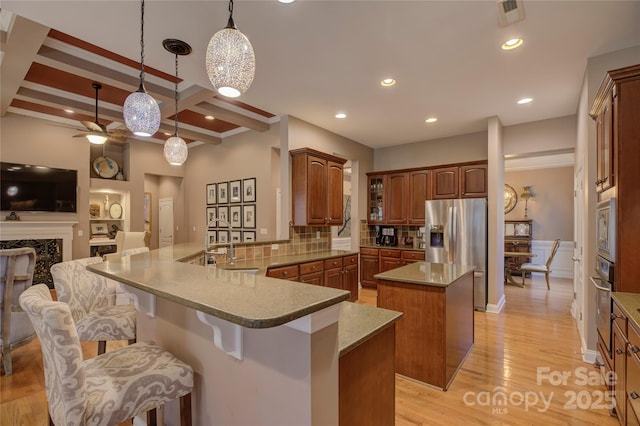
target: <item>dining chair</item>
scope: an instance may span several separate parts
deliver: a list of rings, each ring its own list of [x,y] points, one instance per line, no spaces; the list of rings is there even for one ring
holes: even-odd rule
[[[132,344],[136,338],[136,314],[134,306],[130,304],[115,304],[115,285],[110,285],[110,281],[106,277],[87,271],[86,266],[103,262],[99,256],[56,263],[51,269],[58,300],[69,305],[81,341],[98,341],[98,354],[103,354],[106,349],[106,341],[115,340],[127,340]]]
[[[35,331],[27,319],[27,315],[20,308],[18,301],[20,294],[32,285],[36,256],[35,250],[30,247],[4,249],[0,250],[0,345],[4,375],[12,375],[12,362],[11,351],[14,349],[30,342],[35,338]]]
[[[136,232],[132,231],[118,231],[115,238],[116,242],[116,252],[110,253],[104,255],[104,260],[112,260],[121,257],[124,251],[136,248],[144,247],[148,247],[148,242],[150,235],[147,231],[142,231]]]
[[[523,263],[520,267],[522,274],[522,285],[524,288],[526,272],[537,272],[545,274],[546,284],[548,289],[550,290],[549,276],[551,272],[551,265],[554,258],[559,247],[559,239],[556,239],[553,244],[550,255],[547,260],[545,264]]]
[[[191,367],[152,342],[140,342],[84,360],[76,325],[69,304],[53,300],[46,285],[38,284],[22,293],[19,299],[20,305],[28,315],[40,341],[44,367],[46,393],[50,420],[50,424],[65,425],[115,425],[147,412],[147,424],[155,424],[157,408],[170,401],[180,399],[181,425],[191,425],[191,393],[193,386],[193,371]]]

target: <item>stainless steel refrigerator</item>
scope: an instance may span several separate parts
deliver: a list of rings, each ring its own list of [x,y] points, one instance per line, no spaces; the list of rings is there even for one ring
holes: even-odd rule
[[[425,228],[425,261],[437,263],[449,263],[469,265],[474,265],[476,268],[474,272],[474,306],[476,310],[485,311],[487,302],[487,200],[483,198],[469,199],[431,200],[426,201]]]

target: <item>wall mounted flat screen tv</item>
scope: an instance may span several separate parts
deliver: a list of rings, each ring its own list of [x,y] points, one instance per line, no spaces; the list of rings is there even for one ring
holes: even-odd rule
[[[31,211],[54,212],[77,212],[77,170],[63,169],[34,165],[0,162],[0,186],[1,190],[0,199],[0,211]]]

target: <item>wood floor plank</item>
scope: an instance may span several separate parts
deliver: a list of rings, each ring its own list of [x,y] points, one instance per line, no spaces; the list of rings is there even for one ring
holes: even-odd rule
[[[575,322],[570,314],[573,288],[571,280],[551,279],[551,291],[547,291],[544,278],[534,277],[533,283],[528,278],[526,288],[506,286],[506,307],[500,314],[475,313],[475,345],[448,390],[444,392],[396,375],[396,426],[443,425],[595,425],[614,426],[618,424],[606,408],[595,408],[596,399],[605,391],[604,385],[577,384],[576,371],[598,374],[594,367],[581,361],[579,337]],[[47,408],[40,347],[37,339],[13,352],[14,375],[0,377],[0,425],[44,426],[48,424]],[[537,368],[546,368],[551,372],[568,372],[572,375],[565,384],[551,385],[547,379],[538,384]],[[372,289],[361,289],[359,302],[376,306],[376,291]],[[566,406],[573,395],[581,395],[585,408],[570,408]],[[505,405],[491,404],[491,400],[501,391],[508,397]],[[83,343],[85,358],[96,354],[96,344]],[[127,342],[109,342],[108,351]],[[531,398],[531,404],[526,407],[518,396]],[[547,408],[540,399],[551,400]],[[488,396],[488,403],[484,403],[482,396]],[[533,405],[534,394],[538,399]]]

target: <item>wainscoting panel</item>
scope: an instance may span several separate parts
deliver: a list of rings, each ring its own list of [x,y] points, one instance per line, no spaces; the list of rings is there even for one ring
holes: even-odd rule
[[[550,275],[557,278],[573,278],[573,267],[574,267],[572,259],[574,252],[574,241],[560,241],[560,244],[551,266],[552,271]],[[537,240],[532,240],[532,252],[538,256],[530,260],[532,263],[545,264],[551,252],[553,241]]]

